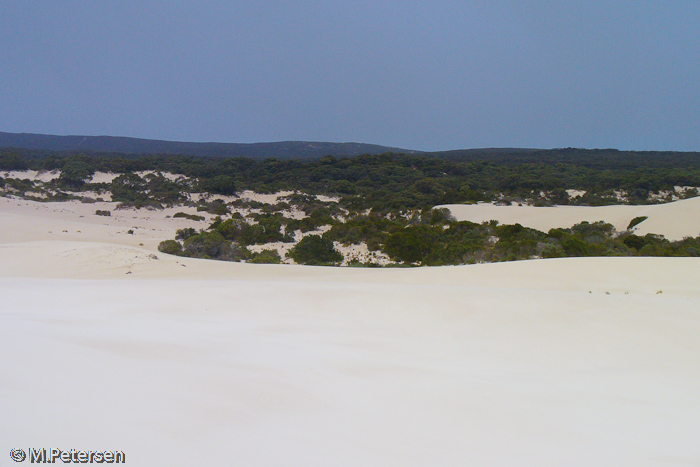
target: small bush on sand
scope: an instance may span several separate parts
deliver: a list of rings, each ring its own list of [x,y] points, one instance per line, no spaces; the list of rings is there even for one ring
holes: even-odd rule
[[[648,218],[648,216],[639,216],[631,220],[627,228],[628,231]]]
[[[182,212],[178,212],[173,215],[173,218],[184,218],[195,221],[201,221],[205,220],[205,217],[197,215],[189,214]]]
[[[173,255],[182,255],[183,253],[182,245],[178,241],[172,240],[165,240],[159,244],[158,249],[160,252]]]

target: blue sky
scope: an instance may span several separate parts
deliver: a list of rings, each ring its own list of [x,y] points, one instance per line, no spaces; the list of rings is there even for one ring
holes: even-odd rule
[[[60,134],[113,135],[184,141],[254,142],[291,140],[375,143],[424,151],[484,147],[572,147],[700,151],[700,3],[696,1],[498,1],[406,0],[206,1],[55,0],[44,2],[4,0],[0,9],[0,131]]]

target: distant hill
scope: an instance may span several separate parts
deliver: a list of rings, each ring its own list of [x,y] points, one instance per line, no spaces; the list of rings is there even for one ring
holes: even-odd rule
[[[244,157],[256,159],[272,158],[281,159],[317,159],[327,155],[338,157],[349,157],[365,154],[379,154],[389,152],[412,154],[418,154],[418,151],[361,143],[340,143],[292,141],[264,143],[211,143],[181,142],[107,136],[62,136],[38,134],[0,132],[0,147],[29,149],[34,150],[82,152],[89,153],[159,154],[173,154],[214,157]]]
[[[25,156],[40,158],[50,156],[80,153],[103,156],[124,156],[132,158],[144,155],[180,155],[217,158],[244,157],[259,160],[270,158],[281,160],[317,160],[328,155],[340,158],[357,156],[365,154],[373,155],[386,153],[405,154],[458,162],[482,161],[514,166],[525,164],[567,164],[599,169],[647,167],[651,168],[666,167],[700,167],[700,152],[652,151],[627,151],[612,149],[558,148],[550,149],[518,148],[484,148],[426,152],[371,144],[291,141],[262,143],[216,143],[182,142],[108,136],[62,136],[38,134],[0,132],[0,148],[15,148]]]

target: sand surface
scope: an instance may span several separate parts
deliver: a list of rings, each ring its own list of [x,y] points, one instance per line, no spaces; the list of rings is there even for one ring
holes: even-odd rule
[[[61,215],[0,198],[0,402],[0,450],[31,447],[122,450],[132,466],[274,466],[468,466],[662,466],[700,466],[700,260],[693,258],[577,258],[453,267],[402,269],[364,269],[238,264],[173,257],[139,246],[133,236],[78,213]],[[151,245],[148,235],[166,235],[171,227],[144,220],[142,243]]]
[[[205,212],[199,212],[193,207],[181,206],[165,208],[161,210],[133,209],[116,209],[118,202],[105,202],[83,203],[79,201],[53,202],[40,202],[16,198],[0,197],[0,244],[7,243],[48,240],[55,241],[103,242],[142,247],[155,251],[162,240],[173,239],[177,230],[189,227],[200,229],[208,227],[216,216]],[[178,212],[203,216],[205,221],[194,221],[183,218],[172,218]],[[97,210],[110,211],[110,216],[95,215]]]
[[[545,207],[523,206],[500,206],[484,203],[468,205],[447,205],[441,206],[449,209],[457,220],[474,222],[478,223],[496,220],[504,224],[518,224],[546,232],[552,228],[567,228],[583,221],[594,222],[602,220],[615,226],[616,230],[623,231],[635,217],[645,216],[649,217],[635,228],[635,234],[644,235],[650,233],[663,235],[670,240],[680,240],[686,237],[700,237],[700,197],[653,205],[621,205],[594,207],[582,206],[563,206]]]

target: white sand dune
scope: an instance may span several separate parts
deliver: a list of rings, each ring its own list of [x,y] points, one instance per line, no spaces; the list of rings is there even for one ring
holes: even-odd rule
[[[164,240],[174,238],[176,230],[188,227],[200,229],[209,225],[215,216],[205,212],[197,212],[195,207],[182,206],[172,207],[156,211],[128,209],[118,210],[116,202],[82,203],[78,201],[54,202],[39,202],[15,198],[0,197],[0,244],[5,243],[52,240],[60,241],[105,242],[133,246],[142,246],[156,252],[159,243]],[[183,218],[172,218],[178,211],[205,217],[205,221],[194,221]],[[98,210],[110,211],[111,216],[101,216],[94,214]]]
[[[625,230],[632,219],[641,215],[649,218],[637,226],[635,233],[642,235],[649,233],[660,234],[671,240],[680,240],[685,237],[700,237],[700,197],[696,197],[664,204],[652,205],[621,205],[594,207],[576,206],[535,207],[531,206],[499,206],[483,203],[468,205],[445,205],[440,207],[448,208],[457,220],[480,223],[495,220],[505,224],[518,224],[546,232],[552,228],[567,228],[583,221],[594,222],[602,220],[611,224],[619,231]]]
[[[26,205],[0,210],[0,377],[1,449],[50,447],[125,451],[128,465],[370,466],[514,466],[643,466],[700,465],[700,287],[700,261],[695,258],[577,258],[453,267],[404,269],[364,269],[238,264],[173,257],[109,238],[109,226],[98,225],[82,237],[61,238],[31,231],[39,225],[58,231],[63,220]]]

